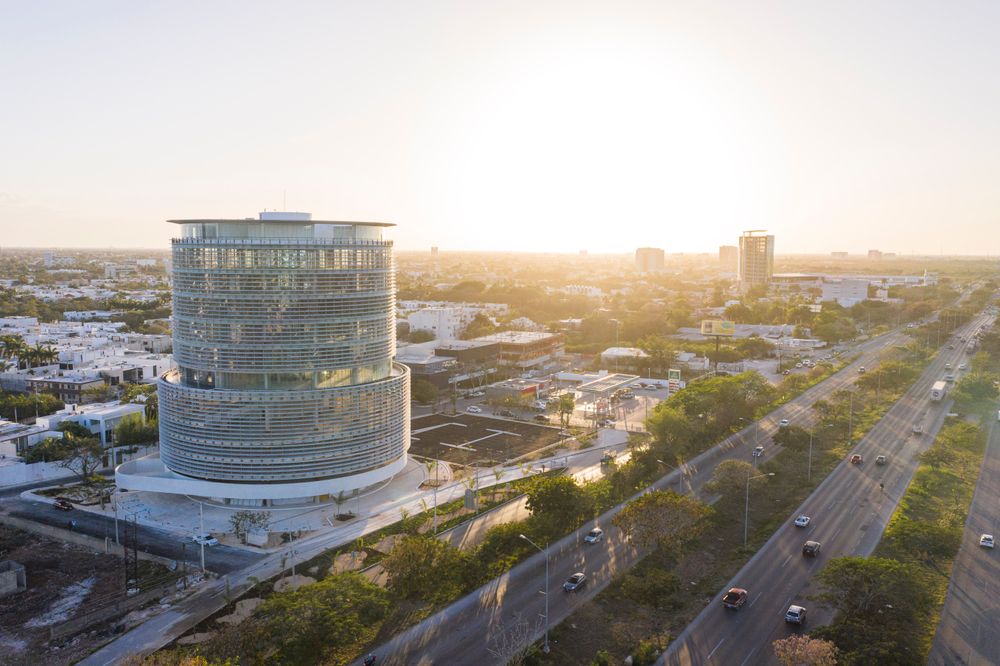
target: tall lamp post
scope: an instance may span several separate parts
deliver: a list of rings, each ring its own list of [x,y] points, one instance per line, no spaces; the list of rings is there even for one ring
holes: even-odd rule
[[[544,653],[548,654],[550,650],[548,637],[549,629],[549,558],[547,550],[548,543],[544,549],[536,544],[525,535],[520,533],[520,538],[526,541],[544,554],[545,562],[545,589],[543,593],[545,598],[545,605],[544,614],[545,628],[543,650]]]
[[[675,467],[671,465],[660,459],[656,459],[656,463],[657,462],[669,468],[679,472],[678,485],[678,492],[683,494],[683,479],[685,475],[685,471],[683,469],[683,462],[679,462],[679,467]]]
[[[746,486],[745,520],[744,531],[744,548],[746,548],[748,540],[748,524],[749,502],[749,495],[750,481],[756,479],[766,477],[774,476],[774,472],[770,473],[762,474],[752,476],[748,474]]]

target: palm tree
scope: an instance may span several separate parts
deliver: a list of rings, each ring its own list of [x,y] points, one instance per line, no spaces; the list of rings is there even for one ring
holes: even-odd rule
[[[27,353],[31,361],[32,368],[36,365],[43,365],[52,362],[58,358],[58,354],[54,348],[39,342],[32,347],[27,349]]]

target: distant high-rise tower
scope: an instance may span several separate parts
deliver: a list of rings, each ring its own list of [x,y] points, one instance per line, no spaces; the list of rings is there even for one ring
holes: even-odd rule
[[[270,501],[325,497],[386,481],[406,465],[409,442],[409,376],[407,368],[395,363],[395,272],[391,241],[381,238],[385,223],[314,221],[308,213],[266,212],[257,219],[175,220],[182,232],[173,242],[173,349],[178,368],[158,380],[161,471],[146,475],[141,464],[132,472],[128,463],[118,468],[119,487],[220,498],[260,504]]]
[[[744,291],[756,285],[769,285],[773,273],[774,235],[766,235],[763,230],[751,230],[743,233],[739,238],[738,274],[739,288]]]
[[[635,261],[637,270],[642,273],[663,271],[664,266],[664,249],[656,248],[644,247],[646,248],[638,248],[635,253]]]
[[[737,270],[738,262],[738,247],[725,245],[719,247],[719,258],[720,266],[723,271],[734,272]]]

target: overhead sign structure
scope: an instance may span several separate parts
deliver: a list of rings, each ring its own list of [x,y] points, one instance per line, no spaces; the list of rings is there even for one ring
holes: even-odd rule
[[[735,335],[735,322],[723,320],[702,320],[701,325],[701,334],[708,336],[724,336],[731,337]]]

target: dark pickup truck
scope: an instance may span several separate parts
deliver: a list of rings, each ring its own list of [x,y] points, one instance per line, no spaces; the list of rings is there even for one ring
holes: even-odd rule
[[[725,608],[732,609],[738,609],[746,602],[748,595],[747,590],[740,588],[731,588],[724,596],[722,599],[722,603]]]

